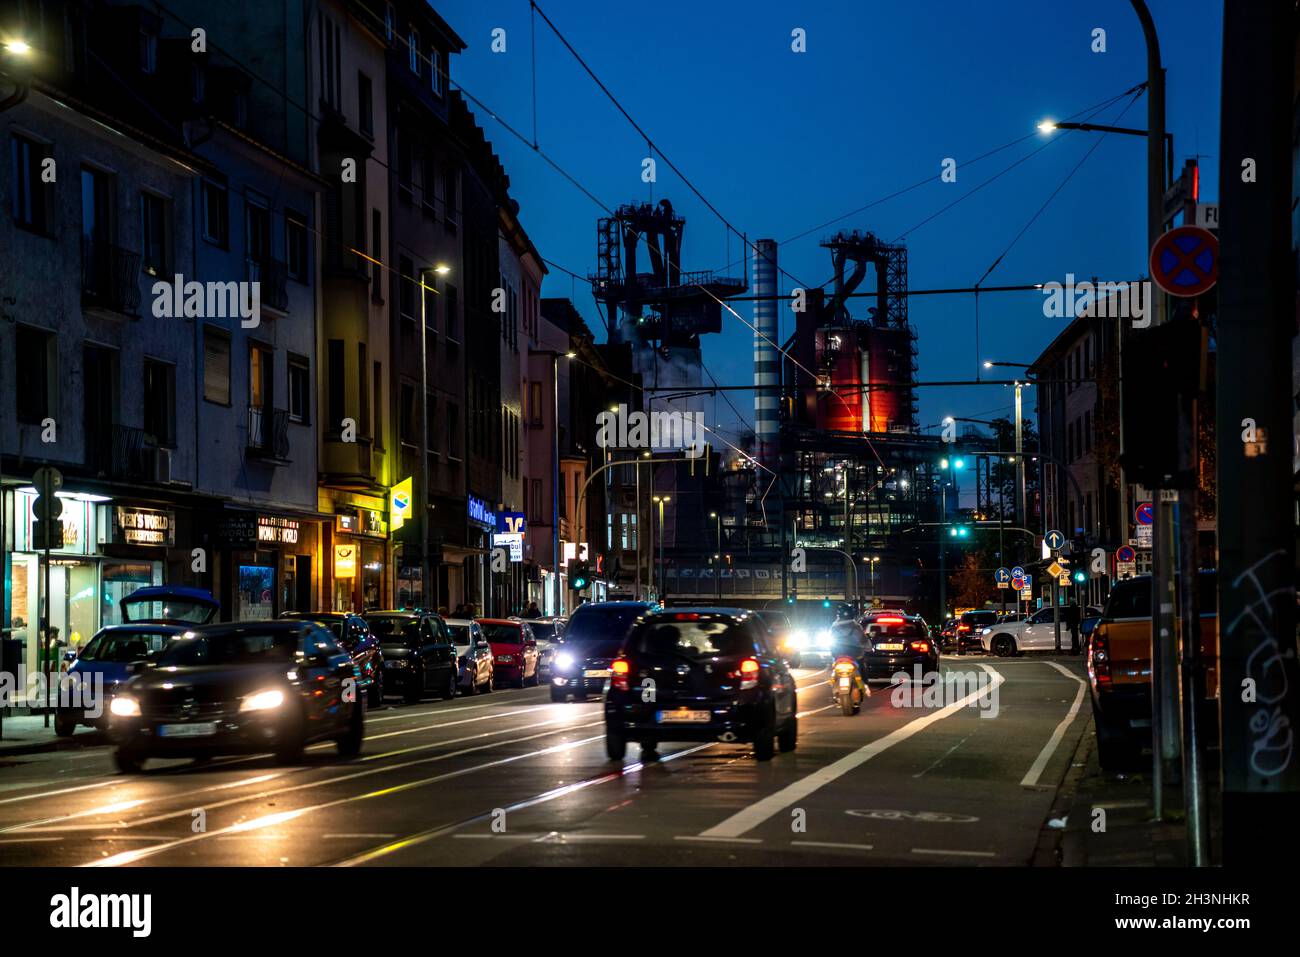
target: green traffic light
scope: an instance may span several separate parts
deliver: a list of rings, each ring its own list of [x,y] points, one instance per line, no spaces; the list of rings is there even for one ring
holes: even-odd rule
[[[1086,580],[1086,573],[1081,570],[1074,572],[1074,581],[1081,583]]]

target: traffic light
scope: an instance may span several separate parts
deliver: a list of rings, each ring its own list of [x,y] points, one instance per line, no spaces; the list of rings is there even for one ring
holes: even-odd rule
[[[1087,574],[1085,570],[1081,569],[1077,569],[1072,576],[1074,581],[1081,584],[1087,581]]]
[[[569,586],[572,590],[579,591],[584,589],[591,583],[591,577],[588,563],[583,561],[579,561],[570,565],[569,572]]]
[[[949,533],[950,537],[959,538],[968,538],[970,534],[970,530],[969,526],[961,525],[954,525],[949,527]]]
[[[1124,453],[1119,457],[1128,482],[1152,488],[1188,488],[1195,482],[1191,471],[1178,469],[1178,430],[1171,426],[1178,420],[1180,399],[1195,394],[1200,379],[1203,348],[1202,330],[1198,322],[1182,320],[1169,322],[1147,329],[1137,329],[1125,335],[1123,362],[1125,371],[1120,384],[1123,414]]]
[[[831,605],[829,598],[824,598],[822,604],[823,608],[829,608]]]

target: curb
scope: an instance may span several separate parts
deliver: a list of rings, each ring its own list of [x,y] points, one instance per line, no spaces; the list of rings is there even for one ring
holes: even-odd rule
[[[1086,723],[1073,751],[1047,818],[1043,823],[1030,865],[1038,867],[1078,866],[1086,862],[1079,859],[1082,846],[1079,840],[1078,821],[1071,822],[1068,818],[1077,804],[1081,785],[1087,774],[1095,749],[1093,717],[1089,709]],[[1062,829],[1048,827],[1048,820],[1067,817],[1067,826]]]

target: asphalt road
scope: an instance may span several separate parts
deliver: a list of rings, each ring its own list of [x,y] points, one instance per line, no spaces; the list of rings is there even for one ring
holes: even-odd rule
[[[878,686],[860,714],[847,718],[832,708],[826,670],[799,669],[801,715],[797,750],[760,765],[745,745],[662,744],[660,761],[643,765],[634,744],[621,766],[605,757],[601,704],[551,703],[545,686],[411,706],[391,704],[368,714],[363,756],[340,761],[332,744],[313,747],[300,767],[277,767],[269,756],[216,759],[203,766],[187,761],[151,761],[140,776],[116,774],[107,745],[0,761],[0,864],[61,866],[238,865],[421,865],[1028,864],[1086,720],[1087,702],[1078,658],[972,658],[944,658],[944,673],[956,677],[946,700],[897,701],[893,688]]]

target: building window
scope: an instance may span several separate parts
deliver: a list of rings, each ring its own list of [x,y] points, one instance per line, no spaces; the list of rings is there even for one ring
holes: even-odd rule
[[[436,343],[437,331],[437,301],[436,278],[432,270],[423,270],[421,274],[421,292],[423,299],[422,307],[424,311],[423,315],[426,328],[433,336]]]
[[[142,268],[145,273],[155,277],[168,275],[166,200],[148,192],[141,194],[141,240]]]
[[[382,450],[385,446],[384,437],[384,418],[383,414],[384,404],[382,365],[381,361],[374,361],[373,366],[374,425],[374,443],[375,447]]]
[[[359,126],[362,132],[367,135],[373,135],[373,99],[372,84],[370,78],[363,73],[358,73]]]
[[[290,277],[300,282],[306,283],[308,278],[308,233],[305,219],[299,214],[285,211],[285,235],[287,272]]]
[[[416,306],[415,301],[416,284],[413,276],[414,270],[412,261],[404,256],[399,258],[399,312],[401,316],[414,319]]]
[[[431,47],[429,57],[430,64],[431,86],[433,91],[437,96],[441,97],[444,91],[443,82],[442,62],[441,51],[435,47]]]
[[[432,219],[436,219],[436,204],[437,200],[436,185],[437,177],[436,173],[437,165],[432,153],[426,153],[423,163],[422,210]]]
[[[434,394],[430,393],[426,396],[426,438],[427,448],[430,453],[440,455],[442,450],[439,444],[438,425],[438,400]]]
[[[444,289],[446,300],[445,306],[446,310],[445,323],[446,335],[449,341],[458,344],[458,291],[454,285],[447,283]]]
[[[327,348],[328,375],[327,390],[328,413],[329,417],[328,431],[335,433],[341,431],[343,427],[342,423],[346,415],[345,395],[346,391],[344,341],[339,339],[330,339]]]
[[[420,58],[420,40],[418,32],[412,27],[408,32],[408,64],[410,69],[415,75],[419,76],[421,72]]]
[[[270,215],[266,205],[249,199],[246,203],[246,256],[251,263],[261,264],[269,258],[270,238]]]
[[[451,163],[444,163],[442,179],[443,191],[443,213],[448,228],[454,231],[458,223],[458,174],[456,169]]]
[[[534,381],[529,384],[529,396],[528,400],[531,423],[535,428],[540,428],[543,424],[542,399],[542,382]]]
[[[55,390],[57,365],[56,338],[54,332],[18,324],[15,333],[15,383],[17,418],[20,423],[39,424],[52,415],[57,403]]]
[[[372,299],[378,303],[383,303],[383,262],[382,231],[382,215],[380,210],[372,208],[372,257],[375,261],[371,265]]]
[[[1091,410],[1085,410],[1083,420],[1083,449],[1084,453],[1091,452],[1093,443]]]
[[[203,227],[203,238],[224,248],[228,245],[229,217],[227,187],[204,179],[202,185]]]
[[[320,74],[321,98],[328,106],[338,109],[341,101],[340,36],[339,26],[322,12],[320,16]]]
[[[298,423],[310,424],[310,371],[309,360],[291,355],[288,359],[288,415],[290,420]]]
[[[157,64],[158,36],[154,33],[142,26],[139,33],[139,60],[141,72],[147,75],[152,75],[156,72]]]
[[[175,405],[175,367],[171,364],[145,358],[143,370],[143,430],[159,447],[174,448],[176,444]]]
[[[204,400],[227,406],[231,405],[231,374],[230,361],[231,345],[229,335],[223,331],[210,326],[204,326]]]
[[[19,225],[46,234],[49,230],[47,194],[42,178],[43,161],[51,155],[47,145],[37,143],[15,134],[12,138],[12,162],[13,184],[12,193],[14,218]]]
[[[410,204],[413,200],[412,180],[413,172],[412,147],[408,137],[399,133],[397,142],[398,164],[398,189],[399,197],[404,202]]]
[[[402,383],[400,391],[399,416],[399,439],[401,443],[408,445],[415,445],[416,412],[415,405],[415,391],[414,386],[408,383]]]
[[[357,349],[358,361],[359,422],[362,436],[368,437],[372,434],[371,430],[369,392],[369,363],[366,343],[358,343]]]
[[[249,406],[265,410],[273,408],[272,396],[273,386],[273,353],[269,348],[250,342],[249,349]]]
[[[541,479],[534,478],[532,484],[532,505],[533,513],[531,517],[532,521],[542,524],[551,524],[551,521],[542,521],[547,517],[547,512],[544,506],[543,487],[543,483]]]
[[[447,453],[450,458],[458,460],[461,456],[459,408],[456,404],[447,403]]]

